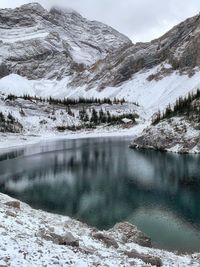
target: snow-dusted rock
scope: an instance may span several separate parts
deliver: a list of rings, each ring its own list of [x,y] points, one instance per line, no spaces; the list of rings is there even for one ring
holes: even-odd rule
[[[152,265],[157,267],[161,267],[163,264],[162,265],[162,260],[158,257],[151,256],[149,255],[141,254],[134,250],[130,251],[125,252],[125,256],[126,255],[130,258],[137,258],[141,259],[144,263]]]
[[[186,74],[191,78],[195,72],[194,68],[200,66],[199,40],[200,40],[200,14],[186,20],[173,28],[161,37],[148,43],[137,43],[124,49],[120,49],[111,54],[108,55],[106,59],[106,65],[104,62],[98,63],[94,77],[90,81],[91,87],[94,86],[94,81],[98,79],[99,83],[98,84],[99,89],[102,89],[108,86],[116,86],[125,81],[130,80],[134,73],[136,73],[142,70],[149,69],[159,64],[167,62],[169,66],[165,66],[152,76],[147,77],[149,81],[154,80],[158,81],[177,70],[182,74]]]
[[[20,209],[20,202],[18,201],[9,201],[4,204],[10,207],[17,208],[15,209]]]
[[[94,21],[89,21],[73,10],[62,10],[58,8],[53,8],[49,11],[45,10],[40,4],[35,3],[27,4],[15,9],[0,9],[0,60],[2,63],[0,66],[0,78],[10,73],[16,73],[29,79],[39,79],[43,78],[52,79],[61,79],[67,76],[76,76],[78,72],[82,72],[98,61],[103,59],[110,53],[118,49],[131,45],[131,41],[126,37],[110,27],[102,23]]]
[[[92,235],[93,237],[94,238],[101,241],[105,244],[106,244],[107,247],[113,247],[117,249],[119,246],[115,239],[106,234],[101,233],[97,232],[98,233],[95,233]]]
[[[63,235],[58,234],[54,232],[49,231],[48,229],[41,229],[37,234],[37,236],[44,239],[44,240],[51,241],[56,244],[61,245],[66,245],[74,247],[79,247],[79,240],[73,236],[70,232],[67,232]]]
[[[70,218],[33,209],[27,205],[20,202],[21,209],[16,210],[16,216],[6,216],[7,211],[13,212],[13,207],[10,207],[4,203],[17,201],[0,193],[0,235],[1,239],[0,246],[0,265],[14,267],[18,266],[22,267],[35,266],[67,266],[71,267],[80,266],[84,266],[91,267],[96,266],[111,267],[132,266],[141,267],[145,265],[152,266],[176,267],[178,266],[185,267],[189,266],[196,267],[200,264],[200,258],[199,254],[187,255],[177,255],[173,253],[156,249],[143,247],[136,244],[131,240],[125,242],[121,242],[121,237],[119,233],[111,230],[107,232],[98,232],[105,236],[110,236],[112,231],[112,238],[117,242],[118,246],[112,246],[108,247],[103,238],[97,239],[93,237],[94,229],[84,224]],[[79,241],[79,246],[73,246],[70,244],[55,242],[54,237],[62,238],[68,236],[70,232],[70,237]],[[37,235],[42,230],[43,235]],[[47,233],[50,233],[50,237],[47,239]]]
[[[152,240],[148,237],[138,229],[137,228],[137,227],[127,222],[123,223],[119,223],[114,226],[113,229],[110,230],[110,232],[114,232],[115,234],[119,234],[120,237],[121,235],[121,242],[127,243],[128,242],[133,242],[142,246],[147,247],[152,247],[151,241]]]
[[[145,129],[141,135],[135,139],[133,141],[130,146],[131,148],[146,149],[153,149],[158,150],[175,152],[182,153],[200,153],[200,130],[198,124],[196,124],[187,120],[183,117],[175,117],[170,119],[165,120],[154,126],[153,125]]]

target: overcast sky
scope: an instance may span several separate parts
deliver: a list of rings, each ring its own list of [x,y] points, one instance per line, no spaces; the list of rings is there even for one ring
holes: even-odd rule
[[[200,0],[125,0],[38,0],[37,2],[41,3],[44,7],[49,8],[54,5],[65,7],[72,8],[81,13],[86,18],[103,22],[113,27],[133,40],[133,42],[140,41],[149,41],[163,34],[172,27],[183,20],[191,16],[198,14],[200,10]],[[0,0],[0,8],[20,6],[22,4],[37,1],[15,0]]]

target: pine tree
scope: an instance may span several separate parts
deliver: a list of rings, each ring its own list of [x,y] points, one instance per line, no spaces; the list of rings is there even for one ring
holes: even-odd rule
[[[108,110],[107,113],[107,123],[110,123],[112,119],[111,116],[110,112]]]
[[[93,107],[92,112],[91,120],[90,121],[95,124],[99,123],[98,122],[98,116],[97,112]]]
[[[66,111],[68,114],[68,115],[73,116],[74,116],[74,114],[71,109],[70,106],[67,106]]]
[[[7,117],[9,123],[13,124],[15,122],[15,118],[13,117],[11,113],[9,113]]]
[[[5,117],[3,113],[1,111],[0,113],[0,123],[5,123]]]

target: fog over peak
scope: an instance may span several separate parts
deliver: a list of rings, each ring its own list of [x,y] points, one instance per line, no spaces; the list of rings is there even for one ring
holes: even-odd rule
[[[178,23],[191,16],[198,14],[200,10],[200,1],[192,0],[188,1],[184,0],[133,0],[120,1],[112,0],[59,0],[61,1],[53,0],[38,0],[38,2],[48,9],[55,5],[60,7],[71,8],[82,14],[85,17],[92,20],[97,20],[105,23],[113,27],[133,40],[133,42],[144,41],[149,41],[162,35],[168,30]],[[0,0],[0,8],[12,7],[16,7],[29,2],[35,2],[37,1],[17,0]]]

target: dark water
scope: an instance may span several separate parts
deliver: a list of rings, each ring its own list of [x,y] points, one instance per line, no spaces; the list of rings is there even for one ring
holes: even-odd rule
[[[122,138],[103,138],[101,139],[89,139],[65,141],[59,141],[31,146],[13,151],[0,153],[0,191],[17,198],[30,204],[34,207],[71,216],[101,229],[108,229],[118,222],[128,221],[134,224],[151,237],[155,245],[169,250],[190,251],[200,251],[200,156],[180,155],[150,151],[136,151],[128,148],[129,140]]]

